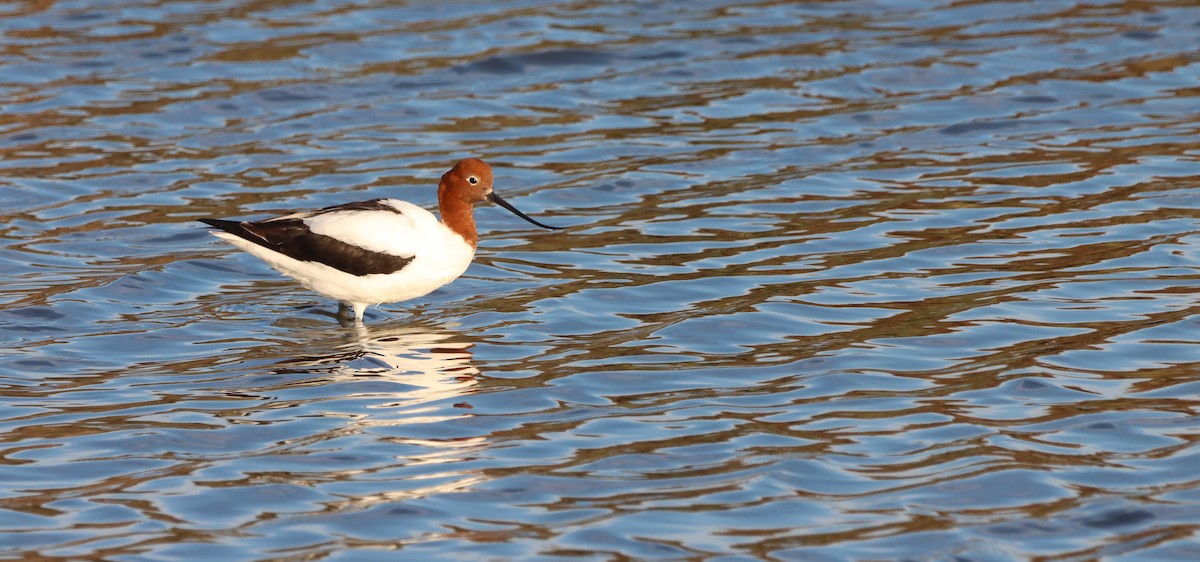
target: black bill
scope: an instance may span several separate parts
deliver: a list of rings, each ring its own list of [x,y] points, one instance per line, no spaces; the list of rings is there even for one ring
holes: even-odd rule
[[[487,195],[487,199],[496,204],[506,209],[534,225],[550,230],[555,230],[565,228],[551,226],[541,223],[526,215],[507,202],[493,191],[493,192]]]

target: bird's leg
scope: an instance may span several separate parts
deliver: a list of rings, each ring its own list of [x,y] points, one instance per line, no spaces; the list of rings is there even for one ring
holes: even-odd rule
[[[365,314],[365,310],[368,305],[364,303],[353,303],[339,302],[339,307],[336,317],[340,324],[345,325],[350,325],[352,320],[354,325],[362,325]]]

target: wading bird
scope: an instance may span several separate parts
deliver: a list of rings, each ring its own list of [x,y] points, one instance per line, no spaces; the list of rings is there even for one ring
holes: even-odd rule
[[[441,221],[428,211],[412,203],[395,199],[377,199],[345,204],[253,222],[205,218],[198,220],[215,228],[212,234],[259,258],[278,271],[297,280],[305,287],[339,302],[338,319],[348,319],[352,308],[355,321],[361,324],[365,308],[369,305],[404,301],[425,295],[462,275],[474,256],[478,240],[472,205],[488,199],[536,226],[547,229],[560,229],[536,221],[512,206],[493,191],[493,171],[487,163],[474,158],[460,161],[440,178],[437,194]]]

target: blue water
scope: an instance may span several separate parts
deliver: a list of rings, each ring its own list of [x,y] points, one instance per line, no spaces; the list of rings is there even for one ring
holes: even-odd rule
[[[1189,559],[1200,557],[1197,394],[1200,389],[1200,9],[1191,2],[460,3],[224,2],[32,2],[0,7],[0,558],[136,560],[600,559],[604,560]],[[255,217],[376,197],[398,197],[433,208],[437,176],[468,155],[495,166],[497,191],[528,214],[568,230],[546,233],[491,205],[475,210],[482,238],[476,261],[462,278],[417,301],[371,308],[364,328],[339,326],[331,303],[207,235],[196,217]]]

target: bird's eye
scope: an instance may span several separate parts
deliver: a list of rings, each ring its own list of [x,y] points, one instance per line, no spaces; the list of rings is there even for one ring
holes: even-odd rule
[[[473,185],[478,184],[479,180],[476,176],[471,176],[467,178],[468,182]]]

